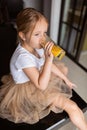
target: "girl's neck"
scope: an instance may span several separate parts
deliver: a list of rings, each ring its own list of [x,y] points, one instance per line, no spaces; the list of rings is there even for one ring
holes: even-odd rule
[[[22,44],[23,49],[24,48],[28,51],[34,55],[38,58],[40,58],[39,54],[37,53],[35,49],[31,47],[26,44]]]
[[[31,47],[26,44],[23,43],[22,46],[24,48],[31,53],[32,53],[36,50],[35,49]]]

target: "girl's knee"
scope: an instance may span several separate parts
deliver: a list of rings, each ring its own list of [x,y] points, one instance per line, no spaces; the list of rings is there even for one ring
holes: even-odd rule
[[[73,110],[77,110],[78,107],[76,103],[72,101],[71,102],[71,107]]]
[[[69,99],[66,103],[64,109],[68,112],[73,112],[78,110],[79,109],[77,104],[73,101]]]

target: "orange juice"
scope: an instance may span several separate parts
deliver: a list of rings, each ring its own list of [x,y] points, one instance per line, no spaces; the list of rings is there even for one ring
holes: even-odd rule
[[[58,57],[59,61],[60,60],[65,56],[65,52],[62,48],[55,44],[55,43],[51,38],[46,35],[45,40],[43,40],[41,44],[43,47],[44,49],[45,44],[49,41],[53,42],[54,44],[52,50],[52,54],[55,56],[53,57]]]

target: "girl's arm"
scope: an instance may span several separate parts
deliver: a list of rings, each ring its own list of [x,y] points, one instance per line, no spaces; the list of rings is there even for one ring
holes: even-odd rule
[[[41,72],[38,72],[40,71],[35,68],[36,67],[27,68],[23,69],[24,73],[28,76],[31,81],[32,82],[33,82],[36,87],[42,90],[45,90],[48,84],[50,77],[51,73],[52,63],[50,62],[45,62],[45,63]]]
[[[65,83],[72,89],[74,87],[76,87],[76,85],[71,82],[70,81],[58,68],[55,64],[52,64],[52,72],[63,80],[64,80]]]
[[[45,90],[48,85],[50,78],[52,66],[53,56],[51,52],[52,46],[53,48],[53,43],[50,43],[48,42],[45,47],[45,62],[43,68],[41,72],[38,71],[40,70],[36,70],[38,69],[34,67],[28,68],[23,69],[24,73],[28,76],[31,81],[32,82],[33,82],[36,87],[42,90]]]

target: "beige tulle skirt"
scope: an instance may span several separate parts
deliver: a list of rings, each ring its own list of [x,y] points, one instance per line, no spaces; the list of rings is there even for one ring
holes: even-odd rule
[[[24,122],[26,123],[33,124],[37,122],[41,119],[46,116],[52,111],[56,113],[62,112],[63,110],[57,106],[57,107],[53,105],[53,100],[54,102],[57,96],[58,98],[58,95],[62,95],[60,96],[59,97],[59,102],[61,97],[61,96],[69,98],[72,96],[72,92],[62,80],[58,77],[52,74],[51,77],[50,81],[46,90],[42,91],[36,88],[31,82],[27,82],[22,84],[15,84],[13,80],[11,75],[4,76],[2,79],[3,83],[0,90],[0,117],[5,118],[11,121],[16,123],[20,123]],[[66,68],[64,65],[57,62],[57,65],[64,74],[66,73]]]

